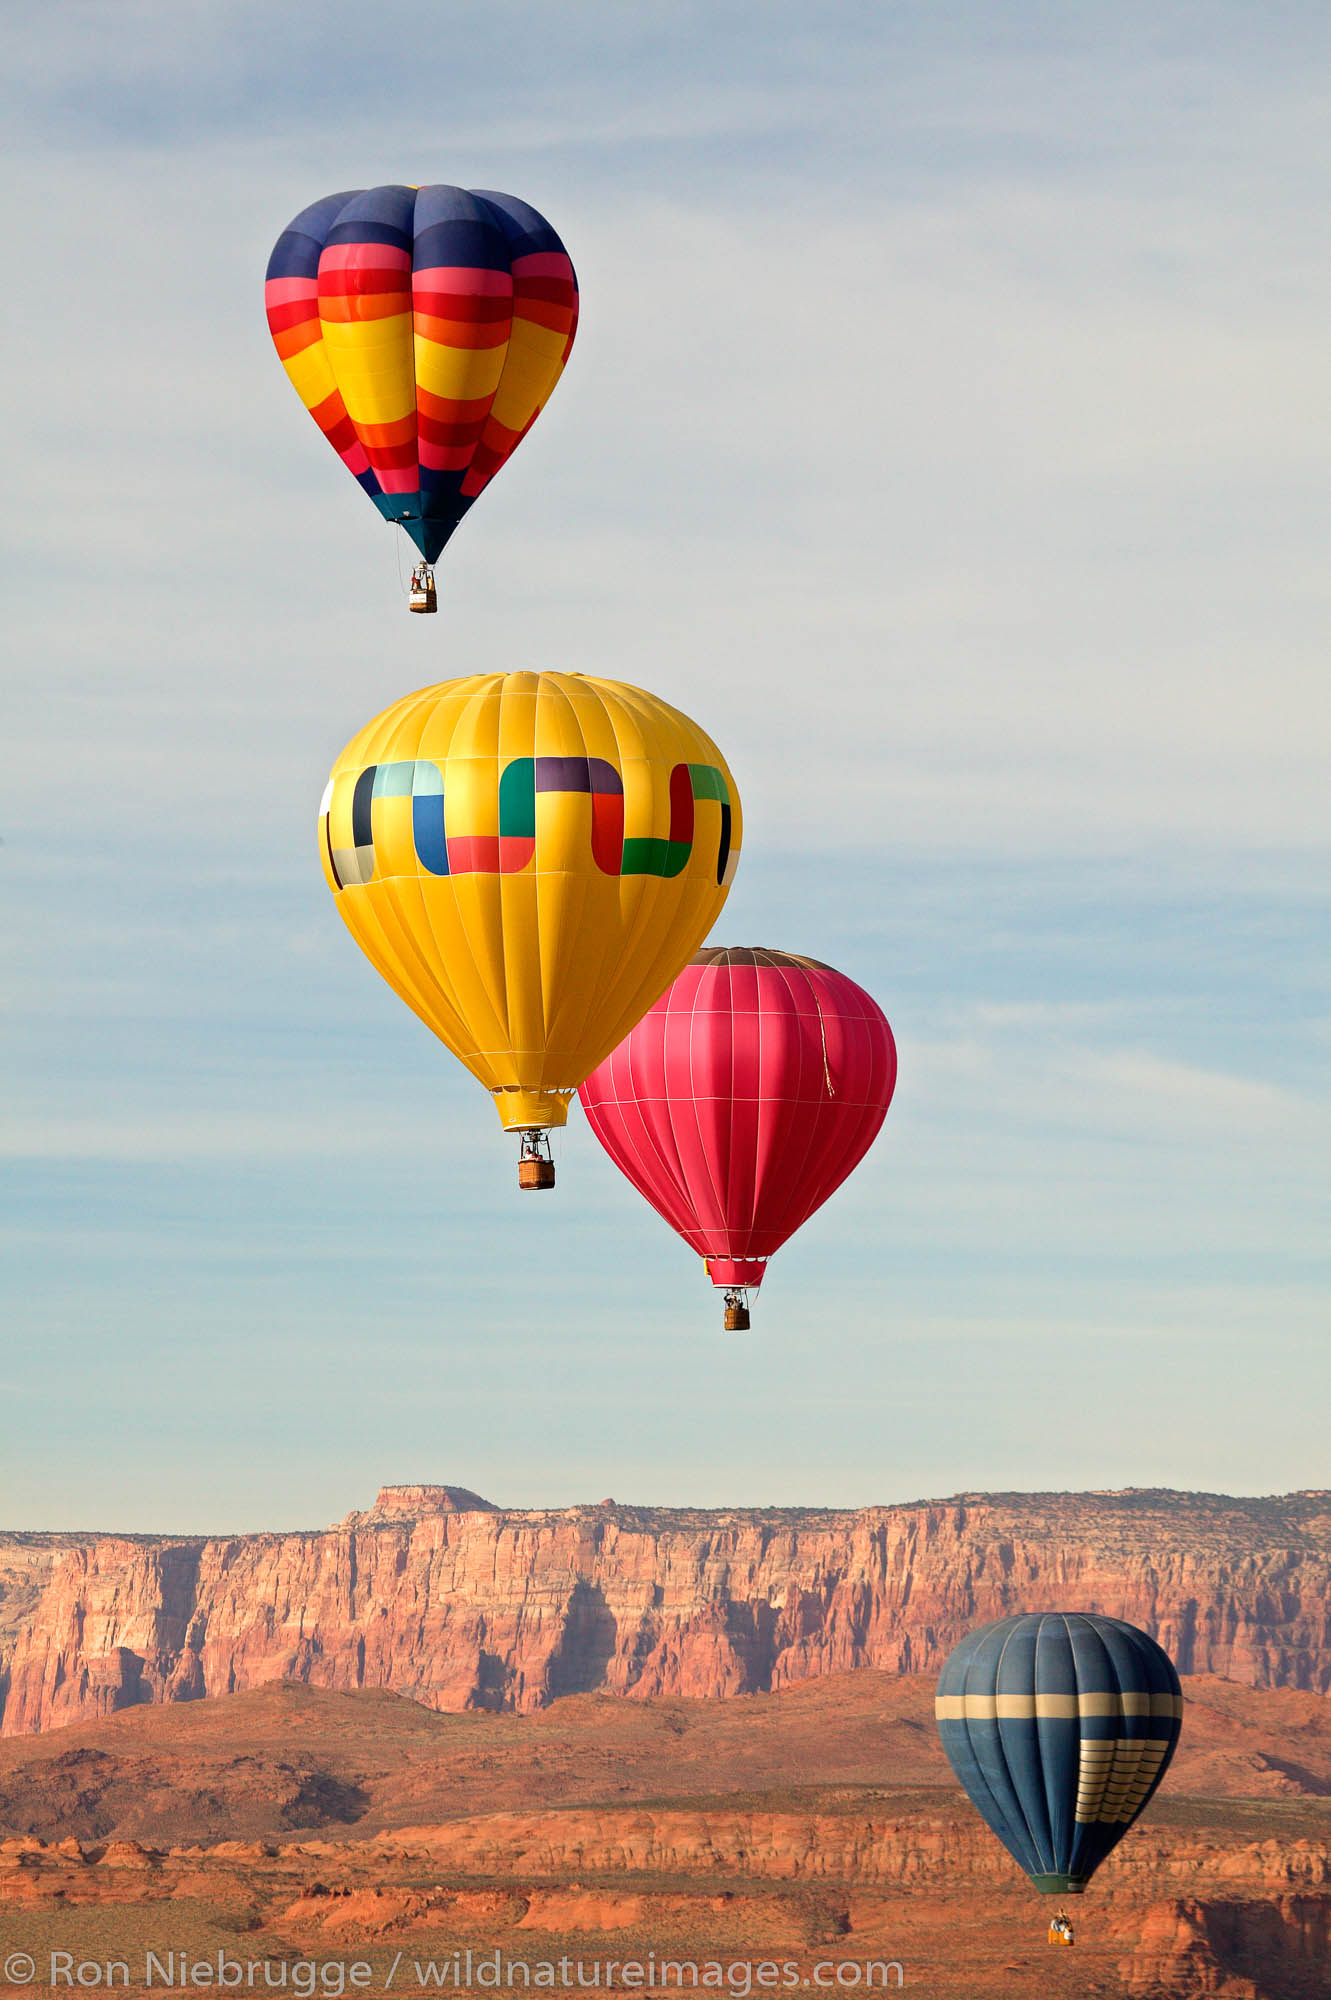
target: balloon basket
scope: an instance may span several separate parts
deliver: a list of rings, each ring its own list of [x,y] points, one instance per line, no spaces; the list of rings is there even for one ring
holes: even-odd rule
[[[518,1167],[518,1185],[521,1190],[532,1191],[554,1188],[555,1183],[555,1166],[552,1158],[548,1134],[539,1128],[522,1131]]]
[[[724,1314],[723,1318],[724,1330],[728,1332],[745,1332],[750,1330],[751,1321],[746,1292],[738,1290],[728,1290],[724,1297]]]
[[[409,591],[408,608],[413,613],[431,614],[437,612],[437,593],[433,569],[429,564],[421,563],[413,569]]]

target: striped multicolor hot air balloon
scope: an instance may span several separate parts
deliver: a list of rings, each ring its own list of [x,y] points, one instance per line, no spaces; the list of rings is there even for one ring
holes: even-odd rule
[[[816,960],[766,948],[708,948],[699,953],[620,1045],[583,1083],[578,1094],[593,1131],[617,1166],[665,1220],[704,1260],[713,1285],[724,1289],[726,1329],[743,1330],[749,1325],[746,1291],[761,1284],[769,1259],[849,1175],[878,1134],[894,1091],[897,1063],[891,1028],[874,999],[847,976]]]
[[[435,561],[462,517],[531,427],[559,378],[574,339],[579,297],[573,267],[558,235],[537,211],[510,195],[441,186],[391,186],[329,195],[302,211],[280,235],[269,261],[265,296],[270,330],[286,371],[317,424],[385,518],[402,525],[428,565]]]
[[[1077,1894],[1144,1808],[1164,1776],[1179,1736],[1183,1701],[1178,1676],[1166,1652],[1144,1632],[1118,1619],[1087,1613],[1044,1613],[1012,1616],[977,1629],[962,1640],[945,1663],[937,1685],[936,1720],[948,1760],[979,1812],[1041,1892]]]

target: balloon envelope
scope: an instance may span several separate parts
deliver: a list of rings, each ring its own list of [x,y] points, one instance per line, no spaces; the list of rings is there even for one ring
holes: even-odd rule
[[[265,295],[270,331],[287,374],[319,427],[386,519],[401,524],[429,563],[436,559],[462,517],[531,427],[563,370],[576,330],[578,294],[574,269],[556,232],[537,211],[510,195],[438,185],[415,188],[393,185],[326,196],[298,214],[276,242],[268,265]]]
[[[739,855],[742,827],[736,785],[714,742],[688,717],[639,688],[573,673],[486,674],[429,687],[392,705],[354,737],[334,767],[320,810],[319,839],[326,878],[351,935],[390,985],[492,1093],[508,1130],[563,1125],[572,1091],[668,984],[704,936],[724,903]]]
[[[896,1051],[888,1021],[870,995],[844,975],[818,961],[764,948],[713,948],[700,952],[578,1092],[591,1127],[613,1160],[665,1220],[705,1259],[714,1284],[733,1288],[760,1284],[768,1259],[850,1174],[881,1128],[896,1082]]]
[[[1179,1678],[1167,1654],[1148,1635],[1127,1623],[1100,1615],[1047,1613],[1014,1616],[979,1628],[955,1647],[939,1677],[936,1702],[938,1729],[951,1767],[987,1823],[1042,1892],[1077,1893],[1146,1805],[1164,1775],[1178,1739],[1183,1706]]]

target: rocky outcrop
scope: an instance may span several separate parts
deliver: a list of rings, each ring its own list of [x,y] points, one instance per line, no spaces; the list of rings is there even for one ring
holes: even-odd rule
[[[1131,1949],[1118,1968],[1124,1992],[1148,2000],[1196,2000],[1212,1995],[1221,2000],[1323,2000],[1327,1990],[1327,1969],[1331,1962],[1331,1895],[1275,1895],[1264,1899],[1246,1896],[1199,1900],[1196,1896],[1152,1904],[1130,1927]]]
[[[454,1486],[425,1484],[402,1484],[381,1489],[373,1509],[368,1512],[352,1512],[340,1525],[346,1529],[394,1518],[416,1518],[423,1514],[467,1512],[497,1513],[499,1509],[492,1503],[468,1489]]]
[[[243,1927],[248,1947],[260,1958],[294,1948],[361,1954],[382,1940],[438,1960],[459,1947],[503,1944],[507,1954],[532,1933],[569,1938],[601,1934],[616,1957],[644,1957],[685,1932],[742,1959],[771,1954],[800,1961],[904,1958],[937,1994],[976,2000],[1110,1990],[1151,2000],[1325,2000],[1331,1917],[1326,1838],[1300,1840],[1292,1868],[1270,1842],[1247,1843],[1217,1825],[1135,1830],[1098,1875],[1093,1896],[1073,1908],[1080,1935],[1077,1964],[1046,1961],[1038,1944],[1049,1910],[1030,1897],[1010,1861],[973,1817],[934,1807],[903,1815],[774,1812],[723,1806],[677,1809],[642,1806],[479,1816],[439,1826],[400,1829],[368,1839],[147,1847],[135,1841],[0,1839],[0,1915],[101,1909],[122,1914],[131,1907],[192,1898]]]
[[[1331,1690],[1331,1495],[1313,1493],[1258,1500],[1164,1493],[980,1496],[853,1512],[648,1510],[609,1504],[556,1511],[502,1511],[459,1487],[386,1488],[373,1509],[324,1532],[214,1538],[64,1538],[10,1595],[21,1607],[0,1659],[4,1734],[29,1733],[147,1702],[194,1700],[288,1677],[335,1689],[392,1688],[436,1709],[536,1709],[569,1692],[724,1697],[869,1665],[898,1672],[935,1669],[968,1627],[1015,1609],[1093,1609],[1128,1618],[1159,1638],[1185,1673],[1214,1673],[1255,1686]],[[23,1538],[0,1538],[0,1575],[23,1572]]]

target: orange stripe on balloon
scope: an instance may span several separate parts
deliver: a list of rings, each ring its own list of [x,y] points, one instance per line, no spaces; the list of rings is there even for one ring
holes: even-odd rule
[[[322,340],[321,324],[317,321],[311,326],[293,329],[273,336],[275,348],[280,358],[285,362]]]
[[[330,297],[321,294],[319,303],[320,317],[325,323],[345,323],[375,321],[393,317],[406,317],[410,312],[410,294],[400,290],[391,294],[366,296]]]
[[[311,407],[311,413],[319,424],[326,429],[340,421],[351,422],[339,389],[334,388],[322,401]]]
[[[373,452],[378,448],[393,448],[413,443],[416,435],[416,420],[414,412],[399,419],[379,424],[363,422],[357,426],[358,433],[368,449]]]

